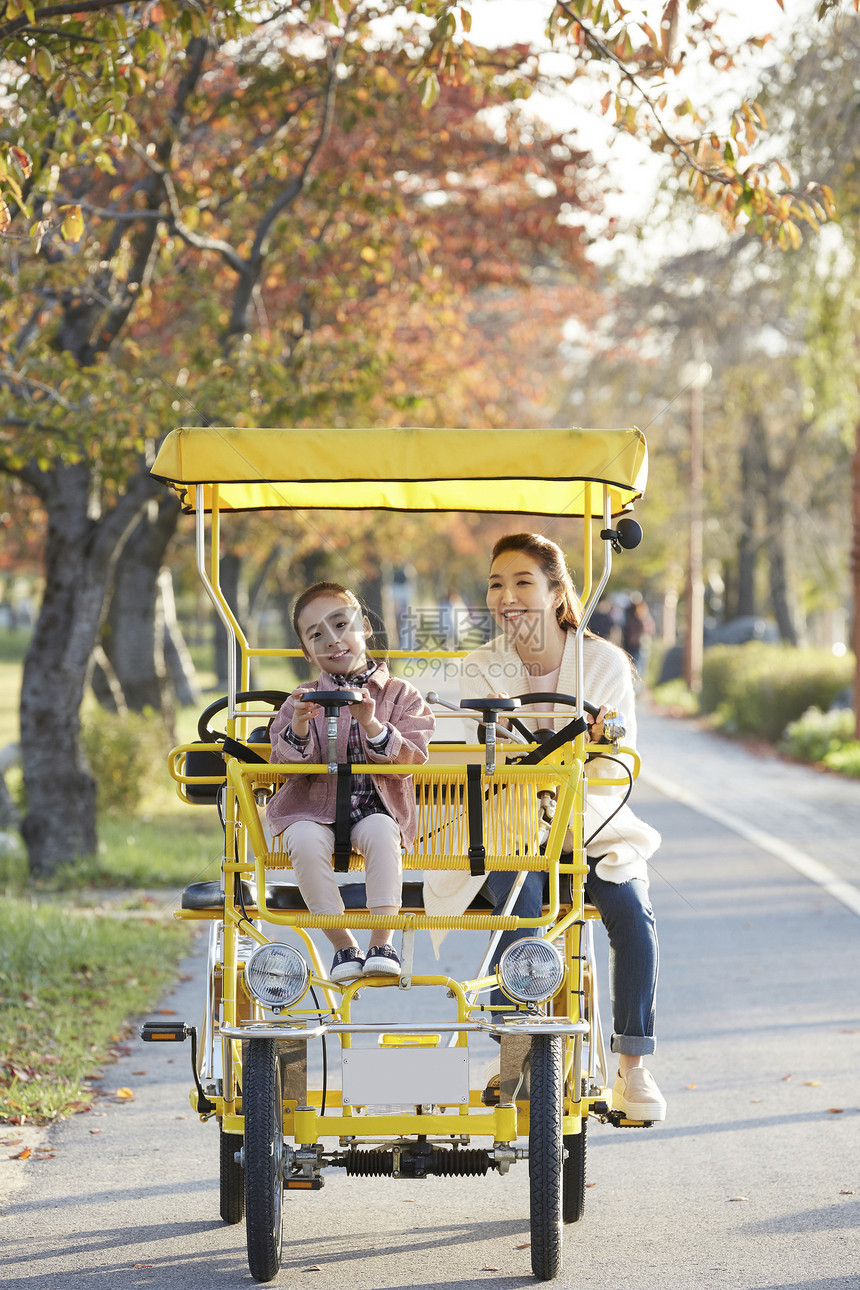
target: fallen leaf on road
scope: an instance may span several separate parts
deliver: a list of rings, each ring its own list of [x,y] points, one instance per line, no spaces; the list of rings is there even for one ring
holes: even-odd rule
[[[842,1195],[853,1195],[855,1194],[854,1190],[850,1189],[842,1189],[839,1194]]]
[[[11,1159],[28,1159],[32,1154],[32,1149],[26,1146],[22,1151],[9,1157]]]
[[[145,1070],[138,1070],[131,1072],[133,1076],[145,1076],[148,1072]]]
[[[803,1082],[804,1086],[811,1086],[816,1087],[821,1085],[821,1081],[815,1080],[805,1080]]]
[[[588,1188],[592,1188],[596,1186],[596,1182],[589,1182],[591,1183],[586,1183],[586,1187]]]
[[[751,1099],[751,1102],[755,1104],[761,1103],[764,1100],[760,1098],[755,1098],[757,1099]]]
[[[497,1266],[493,1265],[483,1265],[481,1270],[488,1271],[498,1271],[501,1269]]]
[[[308,1272],[320,1272],[322,1269],[320,1265],[312,1265],[302,1270]]]
[[[838,1033],[847,1034],[856,1034],[860,1033],[860,1030],[856,1029],[857,1028],[851,1029],[840,1028]]]
[[[844,1108],[838,1107],[840,1108],[832,1107],[828,1108],[828,1112],[832,1114],[841,1114],[844,1112]]]
[[[121,1087],[116,1090],[115,1096],[122,1100],[132,1100],[135,1098],[135,1094],[133,1090],[127,1087]]]
[[[519,1244],[512,1248],[516,1249],[525,1249],[530,1248],[531,1242],[527,1242],[525,1243]]]
[[[413,1198],[405,1198],[403,1202],[404,1203],[417,1203],[415,1199]]]
[[[731,1202],[747,1202],[750,1198],[746,1196],[736,1196],[734,1197],[730,1197],[729,1200]]]
[[[134,1268],[142,1269],[145,1268],[151,1268],[153,1265],[146,1263],[137,1263],[131,1266]]]
[[[90,1134],[93,1135],[101,1134],[104,1131],[100,1128],[89,1129]]]
[[[5,1146],[19,1145],[24,1140],[21,1138],[16,1138],[12,1139],[8,1139],[0,1140],[0,1145]]]
[[[157,1011],[157,1015],[172,1016],[177,1015],[175,1010],[171,1009],[161,1009]]]
[[[696,1083],[692,1083],[685,1086],[688,1089],[692,1089],[690,1090],[697,1088],[697,1084]]]
[[[792,1077],[790,1073],[782,1077],[782,1082],[786,1082],[791,1080]]]

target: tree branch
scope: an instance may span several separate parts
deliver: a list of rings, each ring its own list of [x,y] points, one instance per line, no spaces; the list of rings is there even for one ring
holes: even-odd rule
[[[115,0],[75,0],[71,3],[49,6],[35,10],[32,20],[25,14],[0,25],[0,40],[23,30],[34,31],[41,19],[59,16],[102,11],[107,9],[134,8],[134,4],[122,4]],[[146,9],[146,3],[138,3],[137,8]]]

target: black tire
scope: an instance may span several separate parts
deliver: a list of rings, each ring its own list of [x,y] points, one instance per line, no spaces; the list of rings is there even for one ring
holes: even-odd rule
[[[587,1122],[583,1117],[580,1134],[566,1135],[562,1141],[567,1152],[563,1167],[563,1221],[567,1224],[578,1222],[583,1218],[585,1206],[587,1146]]]
[[[222,1126],[220,1130],[220,1216],[227,1225],[239,1224],[245,1216],[245,1189],[244,1168],[234,1160],[235,1154],[242,1148],[243,1140],[240,1135],[225,1133]]]
[[[243,1112],[244,1116],[246,1229],[248,1261],[252,1276],[259,1282],[268,1282],[276,1276],[281,1265],[283,1204],[283,1113],[281,1068],[275,1039],[253,1039],[248,1042],[243,1065]]]
[[[561,1266],[562,1242],[562,1177],[563,1155],[562,1122],[562,1040],[556,1037],[535,1036],[531,1046],[529,1152],[531,1259],[533,1273],[541,1280],[551,1280],[558,1276]]]

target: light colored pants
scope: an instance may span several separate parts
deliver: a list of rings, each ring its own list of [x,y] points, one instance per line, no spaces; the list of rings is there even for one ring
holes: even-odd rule
[[[340,914],[345,910],[332,865],[334,842],[334,827],[312,821],[296,821],[284,830],[283,836],[299,888],[310,912],[317,914]],[[351,845],[365,857],[367,905],[369,909],[380,907],[400,908],[402,896],[402,870],[400,830],[393,818],[385,814],[372,814],[351,825]]]

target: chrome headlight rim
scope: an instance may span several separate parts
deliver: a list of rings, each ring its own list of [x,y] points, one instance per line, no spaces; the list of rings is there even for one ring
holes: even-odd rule
[[[497,970],[500,987],[504,994],[515,1003],[529,1005],[540,1004],[554,997],[562,987],[565,977],[565,964],[562,954],[554,944],[537,937],[523,937],[509,945],[501,956]],[[545,976],[538,989],[535,978],[530,990],[517,982],[516,973],[522,978],[522,964],[524,959],[544,968]]]
[[[293,1006],[301,1000],[307,992],[310,985],[310,967],[306,960],[295,947],[278,942],[268,942],[257,947],[244,965],[244,984],[249,994],[265,1008],[279,1011]],[[268,979],[268,989],[264,983]]]

